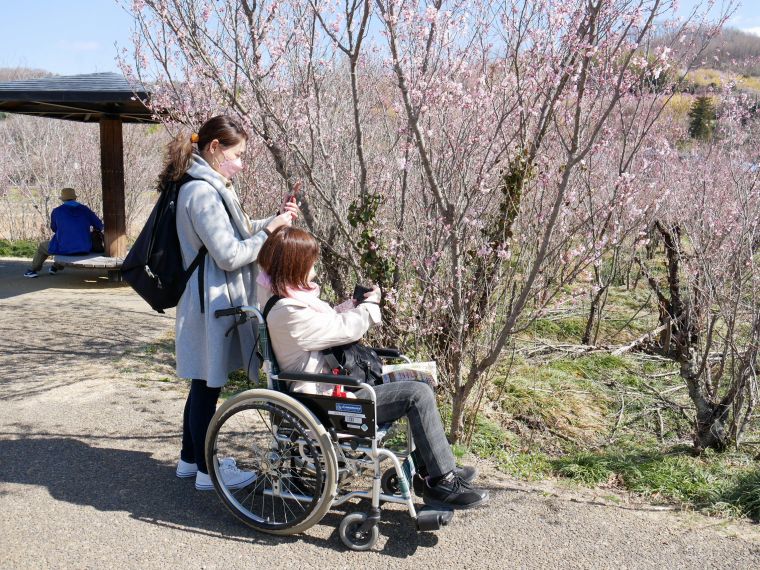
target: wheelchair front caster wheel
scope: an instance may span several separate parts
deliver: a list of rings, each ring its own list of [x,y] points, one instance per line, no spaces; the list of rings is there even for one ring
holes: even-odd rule
[[[349,549],[357,551],[365,551],[371,549],[379,537],[379,530],[375,523],[366,528],[367,516],[365,513],[351,513],[344,517],[339,527],[339,535],[342,541]]]
[[[401,495],[401,491],[398,476],[394,467],[392,467],[384,472],[381,479],[381,488],[384,493],[390,495]]]

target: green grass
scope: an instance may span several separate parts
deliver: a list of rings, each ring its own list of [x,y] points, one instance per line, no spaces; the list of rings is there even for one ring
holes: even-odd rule
[[[504,368],[495,382],[490,396],[498,400],[497,405],[504,414],[524,423],[533,424],[533,429],[540,428],[559,432],[574,440],[600,444],[600,439],[606,436],[614,423],[614,415],[618,405],[617,392],[621,386],[633,385],[639,380],[634,370],[638,365],[626,359],[601,353],[585,355],[577,358],[560,358],[538,365],[522,361],[514,363],[509,375]]]
[[[621,344],[655,328],[657,321],[654,302],[648,290],[641,281],[638,288],[634,290],[627,290],[624,285],[613,286],[609,288],[607,301],[603,309],[602,318],[596,344]],[[586,298],[583,306],[569,315],[563,317],[539,318],[530,324],[522,336],[523,339],[540,339],[553,343],[581,344],[587,323],[588,299]]]
[[[751,518],[760,522],[760,469],[748,455],[738,452],[720,454],[708,453],[698,457],[692,455],[690,447],[682,445],[660,448],[654,438],[648,436],[623,438],[616,444],[597,451],[579,448],[558,457],[545,452],[538,448],[531,450],[522,445],[517,435],[479,414],[470,446],[454,445],[455,456],[461,457],[468,451],[479,457],[492,461],[500,471],[522,480],[537,480],[553,477],[572,481],[583,486],[604,488],[631,492],[657,502],[674,504],[714,514]],[[448,419],[449,411],[444,409],[444,418]]]
[[[222,389],[220,397],[223,399],[229,398],[243,391],[256,388],[263,388],[267,386],[267,381],[266,376],[263,371],[259,371],[258,381],[248,378],[247,374],[242,370],[232,371],[228,376],[228,381]]]
[[[742,514],[749,517],[756,522],[760,522],[760,467],[753,470],[749,470],[735,478],[734,482],[721,494],[713,496],[715,504],[724,503],[734,507]]]
[[[531,452],[521,449],[519,438],[511,432],[505,430],[496,423],[479,414],[475,417],[476,424],[469,447],[456,444],[453,448],[455,456],[462,457],[467,450],[479,457],[491,460],[502,471],[520,479],[533,480],[544,478],[550,474],[550,463],[547,455],[541,452]],[[442,412],[445,420],[450,419],[450,410],[444,408]]]
[[[634,444],[595,452],[584,450],[549,461],[553,474],[589,486],[615,487],[654,499],[719,513],[750,517],[756,520],[760,517],[760,469],[753,465],[749,457],[741,453],[709,454],[698,457],[692,456],[690,448],[683,446],[661,449]]]
[[[571,317],[562,319],[551,319],[543,318],[537,319],[527,328],[527,333],[535,337],[560,341],[566,341],[569,339],[577,339],[573,342],[579,342],[584,332],[586,324],[585,318],[577,317]]]
[[[8,240],[0,239],[0,256],[13,257],[33,257],[37,250],[38,242],[29,240]]]
[[[499,470],[518,478],[529,480],[556,478],[585,486],[633,493],[656,502],[674,504],[712,514],[760,519],[760,468],[744,450],[718,454],[709,451],[698,457],[692,455],[690,440],[691,424],[676,411],[661,404],[655,393],[665,391],[670,399],[688,407],[690,403],[675,363],[651,360],[633,355],[616,356],[602,352],[572,355],[557,351],[551,354],[539,353],[534,360],[517,355],[511,366],[503,365],[496,375],[481,412],[466,425],[474,429],[468,448],[454,449],[459,454],[469,451],[480,457],[492,460]],[[540,320],[516,345],[529,339],[531,348],[536,337],[575,344],[580,340],[571,336],[580,330],[579,318]],[[640,285],[639,290],[627,292],[621,287],[611,289],[606,317],[612,320],[627,319],[646,301],[647,291]],[[629,337],[639,336],[638,330],[651,330],[655,316],[645,309],[624,333]],[[600,338],[619,324],[603,322]]]

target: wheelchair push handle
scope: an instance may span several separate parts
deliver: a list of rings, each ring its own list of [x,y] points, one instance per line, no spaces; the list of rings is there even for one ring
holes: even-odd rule
[[[214,311],[215,318],[218,318],[228,316],[245,315],[248,317],[255,317],[260,324],[264,324],[265,321],[259,309],[253,306],[244,306],[240,306],[227,308]]]
[[[223,309],[219,309],[215,311],[214,316],[218,318],[226,316],[231,316],[239,314],[242,312],[240,307],[233,307],[231,308]]]

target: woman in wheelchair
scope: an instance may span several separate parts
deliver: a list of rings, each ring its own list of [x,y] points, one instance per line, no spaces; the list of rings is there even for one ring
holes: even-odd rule
[[[360,340],[370,327],[381,323],[380,290],[376,287],[356,306],[340,313],[319,298],[319,287],[312,282],[315,276],[314,266],[321,253],[317,241],[310,233],[294,227],[280,227],[272,234],[261,249],[258,260],[263,271],[258,278],[258,298],[263,308],[271,295],[283,297],[269,310],[267,324],[271,344],[280,368],[292,372],[330,372],[321,350]],[[432,389],[423,382],[394,382],[375,386],[378,424],[390,422],[406,416],[419,454],[427,474],[422,495],[424,503],[435,508],[471,508],[488,501],[488,491],[474,487],[472,483],[478,472],[472,467],[457,467],[443,428]],[[303,382],[292,387],[295,392],[329,394],[333,385]]]

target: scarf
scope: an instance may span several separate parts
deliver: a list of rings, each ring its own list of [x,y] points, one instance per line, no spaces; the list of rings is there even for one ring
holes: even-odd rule
[[[287,287],[285,297],[296,300],[305,304],[316,311],[322,313],[332,313],[336,311],[327,303],[319,298],[320,288],[316,283],[310,282],[308,289]],[[271,293],[271,279],[263,270],[259,270],[258,276],[256,280],[256,284],[268,289]]]
[[[234,186],[220,174],[211,168],[205,160],[198,154],[194,153],[192,157],[193,162],[202,169],[203,178],[213,186],[217,191],[226,205],[230,215],[233,226],[237,229],[240,235],[241,239],[247,239],[253,236],[253,230],[250,218],[243,210],[236,192]]]

